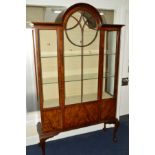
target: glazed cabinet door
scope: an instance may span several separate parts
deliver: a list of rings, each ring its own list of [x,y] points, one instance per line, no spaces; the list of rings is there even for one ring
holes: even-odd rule
[[[101,97],[101,116],[100,114],[101,120],[113,120],[116,116],[117,98],[118,80],[118,75],[119,57],[119,53],[120,35],[120,28],[118,28],[115,30],[116,28],[114,27],[109,27],[107,28],[102,28],[105,30],[101,30],[104,37],[104,41],[101,42],[101,45],[105,45],[103,47],[103,58],[102,56],[103,61],[103,65],[101,69],[103,74],[102,77],[102,79],[100,79],[102,84],[102,93],[100,97]]]
[[[88,124],[93,124],[99,121],[98,93],[98,86],[99,64],[99,56],[100,30],[98,29],[98,25],[96,19],[98,18],[89,10],[81,10],[79,9],[71,13],[67,20],[65,19],[63,36],[64,34],[64,78],[65,76],[64,83],[65,91],[64,112],[64,128],[66,129],[71,128],[75,128],[85,126]]]
[[[64,32],[64,60],[65,82],[65,105],[75,104],[80,103],[92,101],[97,101],[98,99],[98,77],[99,55],[99,41],[100,37],[99,32],[96,28],[95,22],[96,22],[93,16],[87,12],[81,11],[77,11],[72,14],[69,18],[66,25]],[[92,21],[92,23],[88,22]]]
[[[39,95],[38,101],[40,102],[41,120],[41,129],[42,133],[56,132],[57,131],[62,130],[62,113],[60,101],[60,74],[59,76],[60,69],[59,56],[60,58],[59,51],[59,46],[57,46],[61,43],[58,40],[60,32],[59,28],[55,28],[55,29],[51,27],[50,29],[43,28],[37,29],[35,29],[34,38],[35,38],[34,42],[36,43],[34,47],[35,47],[35,57],[36,75],[37,87],[38,97]]]
[[[59,95],[58,76],[58,63],[57,36],[57,30],[46,30],[40,29],[38,35],[39,45],[40,55],[39,53],[40,65],[40,77],[40,86],[42,90],[42,94],[40,94],[42,97],[42,108],[48,108],[59,107]]]
[[[118,46],[118,36],[119,32],[115,31],[105,31],[104,38],[104,57],[103,74],[103,80],[102,95],[102,99],[108,99],[116,97],[116,95],[117,95],[115,90],[117,89],[118,71],[118,59],[119,55]]]

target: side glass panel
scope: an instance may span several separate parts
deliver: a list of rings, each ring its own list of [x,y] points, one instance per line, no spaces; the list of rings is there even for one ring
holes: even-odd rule
[[[87,12],[82,11],[78,11],[78,12],[73,13],[69,18],[65,28],[64,37],[64,50],[65,78],[65,105],[80,103],[84,102],[97,100],[98,95],[98,72],[99,50],[99,33],[96,28],[96,22],[94,18]]]
[[[58,82],[58,74],[57,55],[57,35],[56,30],[39,30],[40,51],[41,62],[42,78],[43,97],[43,108],[47,108],[60,106],[59,105],[59,101]]]
[[[104,60],[103,77],[103,85],[102,98],[104,99],[108,98],[112,98],[114,95],[114,89],[115,73],[115,65],[116,49],[116,38],[117,32],[115,31],[106,31],[105,34],[104,51]]]

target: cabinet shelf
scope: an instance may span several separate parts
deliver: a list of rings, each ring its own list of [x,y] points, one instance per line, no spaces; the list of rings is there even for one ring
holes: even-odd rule
[[[59,99],[57,98],[55,99],[50,99],[44,100],[44,108],[58,107],[59,105]],[[70,105],[74,103],[80,103],[81,101],[81,96],[79,95],[76,95],[67,97],[66,96],[65,105]],[[93,101],[97,100],[97,95],[96,93],[94,94],[84,94],[83,97],[83,101],[81,102]],[[103,99],[105,99],[112,98],[113,96],[106,92],[103,92]]]
[[[82,56],[81,53],[81,52],[79,49],[78,51],[72,50],[74,51],[71,50],[69,51],[64,53],[64,57],[75,57]],[[57,56],[57,52],[56,51],[54,52],[41,52],[41,58],[56,58]],[[94,56],[99,55],[99,50],[85,50],[83,56]],[[115,55],[116,54],[114,50],[104,50],[104,55]]]
[[[81,75],[72,75],[68,76],[65,76],[65,82],[82,81],[81,80]],[[56,77],[49,77],[47,78],[43,78],[43,84],[49,84],[58,83],[58,78]],[[96,73],[91,73],[87,74],[84,74],[83,76],[83,80],[89,80],[98,79],[98,74]],[[103,78],[107,78],[114,77],[114,75],[113,74],[105,73],[103,77]]]

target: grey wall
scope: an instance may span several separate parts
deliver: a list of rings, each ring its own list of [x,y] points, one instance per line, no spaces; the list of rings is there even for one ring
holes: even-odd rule
[[[27,51],[26,56],[26,104],[27,112],[29,112],[39,110],[39,104],[37,103],[36,94],[35,76],[34,73],[34,59],[33,52],[32,31],[31,29],[26,29],[26,47]]]

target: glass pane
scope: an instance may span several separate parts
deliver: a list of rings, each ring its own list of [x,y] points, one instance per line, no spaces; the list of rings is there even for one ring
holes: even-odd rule
[[[43,84],[52,83],[56,83],[58,82],[58,78],[57,65],[57,58],[55,57],[53,58],[43,58],[41,59],[42,71],[42,80]]]
[[[116,50],[116,33],[117,35],[116,31],[106,31],[105,34],[104,51],[104,63],[103,74],[104,72],[103,79],[103,85],[102,98],[104,99],[108,98],[112,98],[114,95],[114,87],[115,71],[115,66]]]
[[[90,78],[94,78],[92,77],[97,78],[98,78],[98,60],[99,62],[98,57],[100,56],[96,55],[94,56],[84,56],[83,59],[83,69],[84,79],[86,79],[90,77]]]
[[[86,44],[91,41],[93,37],[95,40],[88,46],[84,47],[83,65],[83,102],[92,101],[99,99],[98,98],[98,78],[99,54],[99,33],[96,34],[96,33],[96,30],[86,27],[85,31],[84,32],[84,43]],[[95,36],[96,35],[96,37],[97,38],[94,38]]]
[[[105,46],[104,53],[107,54],[115,54],[116,52],[116,38],[117,32],[115,31],[106,31],[105,33],[105,37],[104,48]]]
[[[64,52],[65,58],[64,56],[65,78],[65,103],[66,105],[80,103],[81,101],[81,54],[79,48],[80,47],[72,46],[72,44],[66,39],[68,38],[64,38],[64,48],[65,48]]]
[[[41,57],[57,56],[57,37],[56,30],[41,30],[39,31],[40,37],[39,35],[40,39],[40,45]]]
[[[98,96],[98,69],[99,55],[94,55],[92,56],[83,56],[83,100],[82,100],[83,102],[97,100]],[[93,52],[93,48],[91,51]]]
[[[65,81],[74,81],[81,80],[81,56],[78,56],[74,57],[67,57],[63,58],[65,59]]]
[[[84,80],[83,83],[83,102],[92,101],[97,100],[98,96],[97,92],[98,94],[98,79],[92,79],[90,80]]]
[[[81,31],[80,26],[76,25],[79,23],[77,23],[77,19],[80,19],[81,15],[80,12],[77,12],[73,14],[69,19],[66,26],[66,38],[67,36],[69,40],[73,42],[73,43],[77,45],[81,45],[81,35],[78,34],[82,32]]]
[[[108,54],[104,55],[104,69],[103,74],[104,72],[104,77],[111,76],[115,76],[115,54],[111,55]]]
[[[59,106],[59,98],[58,87],[58,83],[53,84],[53,83],[51,84],[43,84],[43,92],[44,102],[43,107],[46,108],[54,107]]]
[[[57,54],[57,39],[56,30],[41,30],[39,31],[40,45],[41,67],[42,71],[43,97],[43,107],[46,108],[54,107],[59,106],[59,100],[58,81],[58,73]]]
[[[112,98],[114,94],[114,79],[116,78],[112,77],[106,77],[108,78],[103,78],[103,90],[102,97],[103,99]]]
[[[72,81],[74,82],[70,81],[72,82],[65,82],[65,104],[67,105],[71,104],[80,103],[81,101],[81,81]]]

